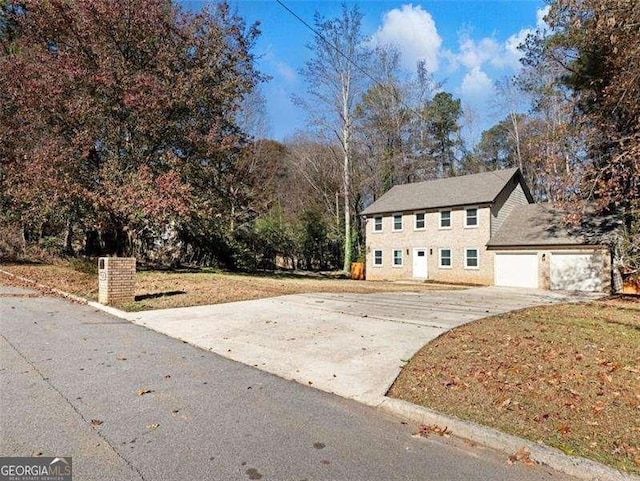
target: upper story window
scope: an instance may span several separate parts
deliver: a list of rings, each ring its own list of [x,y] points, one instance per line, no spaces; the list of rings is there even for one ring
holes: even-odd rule
[[[421,230],[425,229],[426,225],[426,215],[423,211],[422,213],[416,213],[415,216],[415,227],[414,225],[415,230]]]
[[[403,218],[402,214],[394,214],[392,218],[393,226],[393,231],[401,231],[403,228]]]
[[[450,229],[451,227],[451,211],[440,211],[440,221],[439,228],[442,229]]]
[[[466,208],[465,221],[465,227],[477,227],[478,225],[478,209],[476,208],[468,208],[467,210]]]
[[[374,218],[374,222],[373,231],[376,232],[382,232],[383,228],[383,220],[382,216],[377,216],[375,217]]]

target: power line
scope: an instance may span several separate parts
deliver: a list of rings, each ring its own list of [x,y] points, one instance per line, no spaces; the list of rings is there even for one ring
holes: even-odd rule
[[[342,52],[339,48],[328,40],[316,29],[280,0],[275,1],[295,18],[299,21],[316,36],[335,51],[342,57],[369,79],[379,86],[384,88],[385,87],[382,83],[367,72],[364,68],[359,65],[347,55]],[[406,104],[405,107],[410,108]]]
[[[338,53],[342,57],[365,76],[372,81],[379,87],[395,95],[395,93],[391,87],[382,83],[347,55],[341,51],[338,47],[328,40],[316,29],[289,7],[281,0],[275,0],[278,4],[308,29],[323,42]],[[413,107],[406,104],[402,98],[397,98],[398,102],[405,108],[422,118],[422,114]],[[488,171],[490,172],[502,179],[497,173],[496,171]]]
[[[342,57],[376,85],[382,89],[395,96],[396,93],[392,87],[383,83],[374,77],[365,69],[344,53],[335,45],[325,38],[325,36],[312,26],[284,3],[282,0],[276,0],[277,3],[308,29],[323,42],[338,53]],[[398,103],[406,109],[412,112],[422,119],[422,113],[413,107],[406,104],[402,98],[397,98]]]

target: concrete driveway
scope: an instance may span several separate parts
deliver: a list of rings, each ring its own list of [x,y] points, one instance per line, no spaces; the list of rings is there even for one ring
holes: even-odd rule
[[[525,289],[485,287],[462,290],[434,291],[420,293],[352,294],[315,294],[295,295],[226,304],[130,313],[125,316],[136,323],[226,357],[277,375],[374,406],[379,405],[404,364],[425,344],[452,328],[483,317],[532,306],[585,299],[584,295]]]

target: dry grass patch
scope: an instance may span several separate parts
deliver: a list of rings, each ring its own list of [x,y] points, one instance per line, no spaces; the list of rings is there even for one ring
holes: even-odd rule
[[[453,330],[424,347],[403,370],[390,391],[392,396],[556,447],[568,454],[584,456],[632,473],[640,473],[640,303],[612,300],[588,304],[578,304],[538,307],[480,320]]]
[[[83,262],[69,263],[65,262],[58,264],[16,264],[0,265],[0,269],[36,282],[42,285],[54,288],[91,300],[97,300],[98,295],[97,276],[97,267]],[[4,283],[24,287],[33,288],[32,284],[4,275],[0,275],[0,280]]]
[[[148,309],[156,309],[221,303],[264,298],[282,295],[316,292],[335,293],[364,293],[402,291],[420,291],[447,288],[447,286],[424,284],[400,284],[389,282],[372,282],[337,279],[313,278],[283,275],[252,275],[221,273],[179,273],[150,271],[138,273],[136,295],[140,300],[126,307],[131,310]],[[163,297],[162,293],[172,293]]]
[[[432,284],[402,284],[390,282],[357,281],[337,279],[313,278],[283,274],[269,275],[251,275],[210,272],[139,271],[136,275],[136,301],[122,307],[128,310],[146,310],[222,303],[271,297],[280,295],[315,292],[336,293],[363,293],[404,291],[415,292],[437,289],[453,288],[451,286]],[[13,264],[0,266],[3,270],[34,280],[42,284],[93,300],[97,300],[97,269],[94,273],[89,265],[78,263],[66,263],[57,265],[41,264]],[[17,282],[6,276],[2,276],[2,282]]]

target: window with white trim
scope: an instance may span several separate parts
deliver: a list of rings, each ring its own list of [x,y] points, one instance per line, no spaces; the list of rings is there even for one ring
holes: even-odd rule
[[[442,229],[450,229],[451,227],[451,211],[440,211],[440,221],[439,228]]]
[[[402,267],[403,263],[402,249],[394,249],[393,252],[393,266],[396,267]]]
[[[423,211],[422,213],[415,213],[415,222],[414,226],[415,230],[424,230],[426,226],[426,215]]]
[[[439,251],[439,267],[442,268],[451,268],[452,266],[452,250],[449,248],[440,248]]]
[[[394,214],[392,218],[393,226],[393,231],[402,231],[403,227],[403,218],[402,214]]]
[[[469,228],[470,227],[477,227],[478,225],[478,209],[476,208],[468,208],[467,210],[466,208],[465,219],[465,227]]]
[[[374,250],[373,253],[373,265],[376,266],[382,266],[383,264],[383,254],[382,250]]]
[[[376,216],[373,221],[374,223],[373,231],[376,232],[382,232],[383,228],[383,220],[382,216]]]
[[[465,248],[465,269],[479,269],[479,250],[476,248]]]

